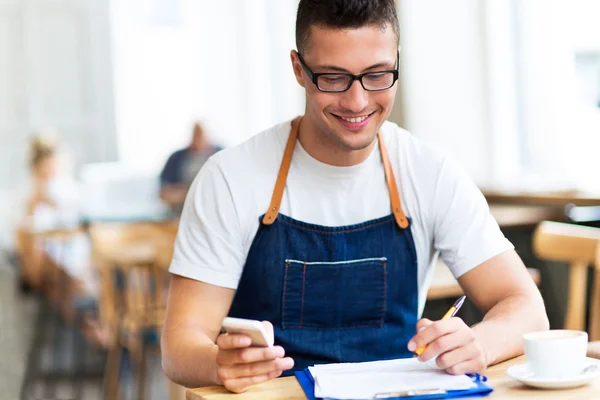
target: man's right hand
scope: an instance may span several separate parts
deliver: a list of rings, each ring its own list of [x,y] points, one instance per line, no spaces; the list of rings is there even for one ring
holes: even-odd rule
[[[221,334],[217,339],[218,352],[216,357],[217,367],[217,378],[223,386],[232,392],[237,393],[245,392],[251,386],[279,377],[283,371],[291,369],[294,364],[293,358],[285,357],[285,351],[281,346],[263,347],[251,347],[251,337],[241,334]],[[273,325],[267,321],[262,321],[268,335],[273,335]]]

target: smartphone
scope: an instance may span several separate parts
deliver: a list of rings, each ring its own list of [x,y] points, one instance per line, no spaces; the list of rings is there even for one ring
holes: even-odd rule
[[[263,347],[269,347],[273,345],[273,341],[268,336],[261,321],[254,320],[228,317],[227,317],[222,321],[222,326],[227,333],[236,334],[244,334],[250,337],[252,341],[252,346]]]

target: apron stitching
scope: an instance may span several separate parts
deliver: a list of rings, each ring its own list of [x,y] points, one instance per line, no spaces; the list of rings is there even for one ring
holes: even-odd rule
[[[387,298],[387,261],[383,261],[384,285],[384,293],[383,306],[381,319],[380,323],[380,327],[383,326],[384,321],[385,317],[386,306]]]
[[[298,326],[302,327],[303,325],[303,314],[304,310],[305,294],[306,269],[307,265],[308,264],[304,263],[303,273],[302,290],[301,312],[300,319],[300,325]]]
[[[287,280],[288,276],[289,262],[286,262],[285,274],[284,281],[284,287],[283,292],[284,290],[282,302],[282,323],[283,327],[286,327],[285,312],[287,287]]]
[[[356,231],[362,230],[391,222],[392,221],[384,221],[369,225],[364,226],[357,228],[341,230],[333,232],[329,232],[317,229],[307,227],[287,221],[282,219],[281,222],[304,230],[326,234],[331,234],[348,233]]]
[[[330,330],[328,331],[335,330],[344,330],[362,328],[379,328],[380,326],[376,320],[372,322],[359,325],[344,326],[336,327],[318,327],[308,326],[304,325],[304,326],[295,325],[286,327],[289,329],[298,329],[300,328],[305,329],[320,330],[325,331]]]
[[[373,257],[371,258],[367,258],[354,260],[342,261],[331,262],[319,261],[311,262],[301,261],[290,259],[286,259],[285,262],[289,264],[292,263],[307,265],[319,264],[324,265],[337,265],[350,264],[366,262],[377,261],[384,263],[387,261],[387,257]]]

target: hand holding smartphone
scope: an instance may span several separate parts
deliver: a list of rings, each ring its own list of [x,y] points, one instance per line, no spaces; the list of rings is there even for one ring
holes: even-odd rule
[[[263,323],[257,320],[243,319],[239,318],[227,317],[223,320],[222,325],[226,332],[230,334],[243,334],[249,336],[252,341],[252,346],[261,347],[269,347],[273,346],[273,338],[265,332]]]
[[[279,377],[283,371],[292,369],[295,361],[290,357],[286,357],[283,347],[274,345],[272,323],[259,321],[227,317],[221,323],[226,333],[219,335],[215,341],[218,348],[216,356],[217,375],[217,383],[222,385],[229,390],[235,393],[240,393],[255,384]],[[251,340],[240,340],[241,335],[248,336]]]

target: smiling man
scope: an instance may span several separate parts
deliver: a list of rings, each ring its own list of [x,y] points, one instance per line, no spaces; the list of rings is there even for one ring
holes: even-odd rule
[[[416,347],[427,346],[421,360],[437,357],[437,363],[451,373],[479,372],[491,364],[521,353],[521,334],[549,327],[542,300],[526,269],[490,213],[484,197],[466,174],[443,155],[388,121],[397,89],[399,53],[399,30],[394,0],[301,0],[298,8],[296,34],[298,51],[291,51],[291,62],[297,81],[306,91],[305,116],[273,127],[237,147],[227,149],[210,158],[196,178],[184,207],[171,269],[173,276],[162,343],[164,370],[171,379],[187,386],[218,384],[240,393],[250,386],[316,363],[367,361],[411,356]],[[435,322],[419,320],[438,254],[448,264],[470,299],[487,314],[481,323],[471,328],[458,318]],[[220,334],[222,319],[226,316],[263,320],[266,328],[274,333],[275,347],[252,348],[248,336]]]

